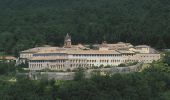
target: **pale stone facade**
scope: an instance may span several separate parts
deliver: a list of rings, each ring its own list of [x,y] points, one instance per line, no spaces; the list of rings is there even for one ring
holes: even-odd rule
[[[0,63],[1,61],[10,62],[16,62],[17,58],[12,56],[0,56]]]
[[[149,46],[144,45],[134,46],[129,43],[126,43],[120,42],[116,44],[108,44],[104,42],[100,45],[98,50],[92,50],[80,44],[78,45],[72,45],[71,42],[71,38],[67,33],[67,35],[64,42],[64,46],[62,47],[39,47],[23,51],[20,54],[20,58],[28,59],[29,61],[29,69],[32,70],[40,70],[44,69],[59,70],[65,70],[69,69],[72,70],[79,67],[88,68],[90,68],[94,66],[108,66],[106,65],[113,66],[117,66],[122,63],[132,62],[136,62],[151,63],[155,60],[155,61],[160,59],[160,54],[155,50]]]

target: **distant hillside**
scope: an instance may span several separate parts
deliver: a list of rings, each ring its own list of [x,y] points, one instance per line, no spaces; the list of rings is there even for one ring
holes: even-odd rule
[[[62,45],[64,36],[67,32],[72,34],[74,44],[79,42],[84,43],[101,43],[103,39],[109,42],[116,42],[121,41],[126,42],[130,42],[134,44],[148,44],[158,48],[163,48],[170,47],[170,5],[170,0],[0,0],[0,51],[4,51],[8,53],[15,54],[19,51],[25,49],[32,47],[37,46],[44,44],[58,45]]]

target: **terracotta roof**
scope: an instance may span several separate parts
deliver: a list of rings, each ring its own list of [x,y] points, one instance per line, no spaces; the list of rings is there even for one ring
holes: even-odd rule
[[[101,51],[97,50],[76,50],[78,51],[74,50],[76,51],[67,51],[68,54],[120,54],[120,53],[114,50]]]
[[[37,48],[33,48],[26,50],[20,52],[23,53],[34,53],[42,51],[47,51],[45,50],[49,51],[47,50],[53,50],[62,49],[58,47],[35,47]]]
[[[16,60],[16,58],[12,56],[0,56],[1,61],[2,59],[9,60]]]
[[[132,53],[136,53],[135,52],[128,50],[118,50],[118,52],[125,54],[125,53],[127,54],[130,53],[128,54]]]
[[[134,47],[137,47],[135,48],[147,47],[147,48],[151,46],[145,45],[139,45]]]
[[[28,60],[56,60],[67,59],[67,57],[33,57]]]

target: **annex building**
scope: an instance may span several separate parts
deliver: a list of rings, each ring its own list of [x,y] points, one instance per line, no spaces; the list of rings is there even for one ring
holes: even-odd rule
[[[119,64],[131,62],[136,62],[151,63],[160,59],[160,53],[158,52],[154,49],[149,46],[145,45],[141,45],[135,46],[129,43],[125,43],[121,42],[114,44],[109,44],[106,42],[101,43],[103,44],[98,44],[96,45],[97,49],[90,49],[88,45],[84,45],[80,44],[76,45],[72,45],[71,37],[67,34],[64,41],[64,46],[62,47],[50,47],[52,46],[37,47],[23,51],[20,52],[20,62],[23,62],[28,61],[30,70],[41,70],[45,69],[56,70],[68,70],[68,69],[72,70],[79,67],[87,68],[91,68],[95,66],[108,66],[106,65],[113,66],[118,66]]]

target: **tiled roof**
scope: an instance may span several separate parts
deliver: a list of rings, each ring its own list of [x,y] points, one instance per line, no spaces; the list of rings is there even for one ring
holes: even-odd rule
[[[123,53],[127,53],[125,54],[131,53],[135,53],[135,52],[128,50],[118,50],[118,52]]]
[[[76,51],[67,51],[68,54],[120,54],[120,53],[114,50],[108,50],[104,51],[96,50],[78,50]]]
[[[147,48],[151,46],[145,45],[139,45],[134,47],[138,48],[147,47]]]
[[[9,60],[15,60],[16,58],[12,56],[0,56],[1,61],[2,59]]]
[[[63,60],[68,58],[66,57],[33,57],[28,60],[62,60],[63,58]]]
[[[30,49],[26,50],[20,52],[23,53],[34,53],[42,51],[51,50],[56,50],[61,48],[57,47],[37,47],[35,48]]]

